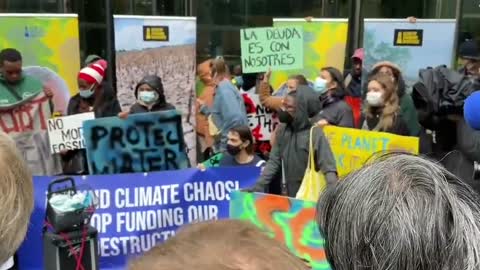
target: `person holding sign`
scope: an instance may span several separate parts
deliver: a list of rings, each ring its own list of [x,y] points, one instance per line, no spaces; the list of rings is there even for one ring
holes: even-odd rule
[[[276,142],[273,147],[269,160],[260,178],[256,184],[251,190],[259,192],[264,192],[267,185],[278,175],[283,175],[283,181],[286,185],[286,192],[288,196],[295,197],[301,185],[307,166],[309,157],[311,124],[310,118],[317,114],[320,109],[318,99],[318,94],[308,87],[300,87],[297,91],[290,92],[285,98],[284,103],[284,109],[279,112],[279,117],[281,124],[276,132]],[[321,171],[324,175],[329,185],[333,185],[337,180],[337,173],[336,162],[327,139],[321,128],[314,128],[312,134],[312,138],[315,166],[316,171]]]
[[[120,113],[121,109],[119,103],[113,90],[104,83],[105,71],[107,64],[103,59],[80,70],[78,74],[78,81],[79,93],[72,97],[69,102],[67,111],[68,115],[73,115],[90,112],[94,112],[96,118],[116,116]],[[63,168],[64,174],[88,174],[88,166],[85,149],[62,152]]]
[[[238,90],[231,82],[228,75],[227,67],[223,58],[216,58],[212,63],[212,71],[211,76],[216,86],[215,90],[213,108],[206,107],[205,101],[197,98],[197,102],[200,106],[200,113],[208,117],[210,135],[216,137],[215,150],[219,152],[226,150],[228,138],[227,136],[230,129],[236,126],[243,125],[248,125],[248,121],[243,98]]]
[[[320,101],[322,109],[316,117],[312,120],[322,127],[328,125],[332,125],[341,127],[354,128],[353,113],[351,108],[344,100],[346,94],[344,86],[342,73],[338,69],[331,67],[327,67],[322,69],[320,76],[316,80],[314,86],[314,90],[320,94]]]
[[[368,84],[368,90],[366,98],[366,104],[363,118],[361,121],[361,128],[365,130],[390,133],[398,135],[407,136],[409,135],[409,130],[400,114],[399,98],[397,94],[395,85],[390,76],[383,74],[378,74],[371,78]]]

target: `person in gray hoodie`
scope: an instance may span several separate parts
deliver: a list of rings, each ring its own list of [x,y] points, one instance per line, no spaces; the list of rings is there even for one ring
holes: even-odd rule
[[[273,147],[269,160],[259,179],[254,187],[249,190],[263,193],[265,188],[277,175],[281,175],[283,171],[288,197],[295,197],[301,185],[308,163],[310,134],[310,130],[312,126],[310,119],[320,111],[321,107],[319,100],[319,95],[312,89],[306,86],[300,86],[297,90],[289,93],[285,98],[284,103],[285,110],[279,111],[279,117],[281,124],[278,129],[276,143]],[[315,165],[315,169],[322,172],[325,176],[329,186],[335,184],[338,178],[337,173],[336,162],[328,142],[321,128],[316,128],[312,131]]]
[[[144,113],[151,112],[164,111],[171,110],[175,110],[174,106],[166,101],[163,84],[161,78],[155,75],[147,75],[138,83],[135,89],[135,96],[137,101],[130,109],[130,114]]]
[[[200,113],[206,116],[212,116],[213,123],[217,128],[219,132],[218,136],[215,139],[215,143],[214,147],[216,152],[222,152],[226,150],[228,138],[227,136],[230,129],[237,126],[248,125],[248,121],[244,101],[239,91],[232,83],[229,79],[228,70],[223,58],[217,58],[212,63],[212,72],[211,76],[216,84],[213,106],[212,108],[207,107],[203,101],[199,99],[196,100],[200,106]]]

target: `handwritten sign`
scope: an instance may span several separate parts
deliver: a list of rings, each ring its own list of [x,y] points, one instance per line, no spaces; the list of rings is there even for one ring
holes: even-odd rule
[[[244,220],[252,223],[259,227],[272,237],[278,241],[285,244],[290,251],[297,256],[308,261],[314,270],[319,269],[329,270],[331,267],[326,259],[324,247],[325,242],[323,238],[319,233],[318,226],[315,221],[315,202],[303,201],[287,197],[255,193],[236,192],[231,192],[230,211],[230,218]]]
[[[324,132],[328,139],[333,153],[336,159],[337,168],[339,176],[342,177],[363,166],[365,162],[375,154],[383,152],[396,151],[406,152],[414,154],[418,154],[419,148],[419,139],[414,137],[399,136],[387,133],[353,129],[336,127],[332,126],[328,126],[324,128]]]
[[[51,116],[51,111],[48,97],[41,91],[37,96],[11,109],[0,111],[0,130],[8,134],[15,142],[18,149],[22,153],[27,164],[33,175],[54,175],[62,172],[61,162],[58,156],[51,155],[49,148],[49,143],[47,131],[47,126],[48,120]]]
[[[266,72],[270,67],[273,70],[280,70],[303,69],[303,45],[304,41],[303,36],[303,28],[299,26],[292,26],[288,27],[254,28],[241,29],[241,50],[243,69],[244,73]]]
[[[50,141],[50,147],[51,153],[58,153],[63,150],[67,150],[84,149],[85,145],[83,138],[83,122],[89,120],[95,119],[95,116],[93,112],[89,113],[86,113],[63,117],[52,118],[48,120],[48,133]]]
[[[251,129],[256,141],[269,141],[272,133],[278,123],[273,116],[273,111],[267,108],[261,104],[258,94],[252,94],[242,93],[245,105],[250,128]]]
[[[182,128],[181,115],[176,111],[165,111],[152,113],[131,115],[128,119],[121,119],[114,117],[92,120],[84,122],[84,137],[86,144],[89,169],[92,174],[107,174],[141,172],[173,170],[188,168],[188,159],[186,154]]]

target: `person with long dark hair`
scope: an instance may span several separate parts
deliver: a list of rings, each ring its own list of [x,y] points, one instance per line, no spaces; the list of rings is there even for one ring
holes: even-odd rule
[[[320,77],[317,78],[314,85],[314,89],[320,95],[321,111],[312,120],[321,126],[332,125],[341,127],[354,128],[354,122],[352,108],[344,101],[346,95],[342,73],[337,69],[333,67],[326,67],[321,70]]]

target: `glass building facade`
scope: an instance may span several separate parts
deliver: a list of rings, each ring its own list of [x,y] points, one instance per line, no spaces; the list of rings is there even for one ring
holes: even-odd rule
[[[196,16],[198,25],[197,38],[197,56],[199,61],[217,55],[222,55],[233,63],[240,60],[240,50],[239,29],[247,27],[270,26],[273,18],[284,17],[349,18],[349,29],[347,55],[351,54],[354,49],[362,45],[362,24],[363,18],[405,18],[409,16],[420,18],[458,18],[460,23],[458,29],[458,43],[467,38],[476,38],[480,41],[480,2],[471,0],[332,0],[0,0],[0,13],[79,13],[81,57],[94,53],[113,61],[113,14],[150,15]]]

